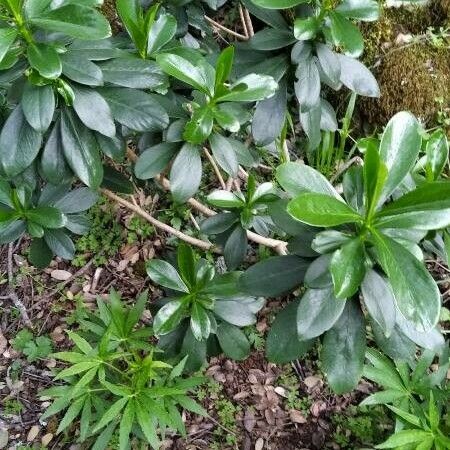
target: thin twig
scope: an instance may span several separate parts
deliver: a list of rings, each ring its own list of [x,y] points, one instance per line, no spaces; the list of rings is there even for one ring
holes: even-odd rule
[[[243,10],[242,4],[239,4],[239,12],[242,25],[243,29],[244,29],[245,35],[247,39],[249,38],[249,34],[245,17]]]
[[[220,172],[220,170],[216,163],[216,162],[213,156],[211,155],[206,147],[203,147],[203,150],[207,158],[212,166],[215,173],[221,185],[222,189],[226,189],[226,185],[224,180]]]
[[[248,10],[246,9],[248,8],[244,8],[244,14],[248,31],[248,35],[250,38],[254,36],[255,33],[254,32],[252,21]]]
[[[196,246],[205,250],[211,250],[217,253],[221,253],[212,243],[201,240],[188,235],[160,221],[149,214],[140,207],[120,197],[107,189],[101,189],[101,192],[107,197],[139,215],[156,227],[167,232],[188,243]]]
[[[26,308],[17,295],[14,290],[13,285],[13,245],[11,242],[8,246],[7,272],[8,278],[8,285],[9,291],[6,296],[1,296],[0,299],[10,299],[16,308],[19,312],[23,321],[27,327],[33,329],[33,324],[30,319],[28,314]]]
[[[339,168],[339,169],[330,179],[330,184],[334,184],[339,177],[351,166],[356,163],[361,165],[362,161],[362,160],[359,156],[355,156],[349,160]]]
[[[228,28],[215,21],[209,17],[205,15],[204,18],[214,27],[223,31],[241,40],[247,40],[247,37]]]
[[[256,233],[247,230],[247,237],[254,242],[273,249],[281,255],[287,254],[287,242],[280,240],[264,237]],[[206,216],[209,217],[216,215],[216,212],[200,202],[193,198],[189,198],[187,201],[188,204],[201,213]],[[155,179],[165,191],[170,191],[170,181],[161,174],[160,174],[155,177]],[[137,160],[137,155],[131,149],[127,149],[127,154],[130,160],[134,162]],[[119,199],[124,200],[119,197]]]

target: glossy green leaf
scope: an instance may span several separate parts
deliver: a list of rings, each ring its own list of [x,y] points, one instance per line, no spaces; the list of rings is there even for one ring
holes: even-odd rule
[[[340,81],[348,88],[359,95],[369,97],[380,97],[380,89],[377,80],[367,67],[355,58],[341,54],[337,54],[341,69]]]
[[[101,162],[100,151],[98,144],[93,133],[80,122],[69,109],[65,109],[61,116],[61,138],[64,154],[67,162],[73,171],[85,184],[93,189],[99,187],[103,177],[103,167]]]
[[[155,335],[163,335],[168,333],[174,330],[179,324],[184,317],[186,313],[186,309],[185,302],[181,299],[168,301],[162,308],[160,308],[155,317],[153,323],[153,327]]]
[[[32,221],[46,228],[62,228],[66,222],[66,218],[59,209],[53,207],[47,206],[40,206],[26,211],[26,215],[27,219]]]
[[[154,61],[145,60],[135,57],[124,57],[122,58],[116,58],[105,61],[98,64],[102,72],[104,81],[112,84],[118,86],[137,89],[151,89],[155,90],[164,86],[167,84],[167,77]]]
[[[62,68],[62,73],[68,78],[78,83],[90,86],[103,86],[103,75],[99,66],[89,60],[87,57],[78,55],[77,52],[69,52],[61,56]]]
[[[403,315],[414,324],[418,331],[426,332],[433,328],[436,324],[439,316],[440,308],[440,295],[438,287],[429,273],[422,263],[405,248],[394,240],[377,232],[372,234],[378,260],[389,278],[397,305]]]
[[[155,99],[150,95],[138,90],[127,88],[102,88],[99,92],[106,100],[111,108],[112,114],[115,120],[133,130],[138,131],[159,131],[167,127],[169,120],[167,113]]]
[[[187,123],[184,130],[183,135],[184,140],[194,144],[201,144],[208,138],[211,133],[213,126],[213,110],[207,105],[206,105],[195,110],[191,118]]]
[[[134,171],[137,178],[142,179],[149,179],[154,177],[163,171],[168,165],[175,155],[180,146],[177,143],[163,142],[147,149],[139,156],[134,168]]]
[[[388,282],[374,270],[370,268],[367,272],[361,285],[362,296],[367,309],[372,319],[379,325],[386,337],[390,336],[395,325],[396,312],[395,301],[392,290]]]
[[[410,112],[398,112],[388,123],[383,134],[380,145],[380,155],[381,159],[385,164],[388,170],[388,176],[383,191],[383,199],[387,198],[401,182],[413,167],[419,153],[421,146],[421,137],[417,120]]]
[[[301,194],[307,192],[312,192],[324,194],[340,199],[341,198],[328,180],[320,172],[309,166],[295,162],[289,162],[279,165],[276,172],[276,178],[284,190],[292,197],[296,197]]]
[[[303,18],[299,18],[295,20],[294,25],[294,35],[296,39],[301,41],[314,39],[319,28],[320,24],[316,17],[312,16],[312,17]]]
[[[326,194],[308,193],[304,193],[295,198],[288,203],[287,210],[294,218],[312,226],[330,227],[347,223],[355,223],[362,222],[362,217],[355,211],[343,202]]]
[[[326,288],[322,289],[308,289],[301,299],[296,315],[297,327],[297,331],[298,335],[301,340],[308,340],[320,336],[334,325],[341,315],[345,307],[346,302],[335,297],[331,288]]]
[[[329,12],[331,34],[334,44],[339,47],[349,56],[356,58],[362,54],[364,47],[364,40],[362,35],[357,26],[341,14],[335,10]]]
[[[184,202],[194,195],[197,191],[201,181],[202,167],[200,155],[198,147],[186,142],[178,153],[172,165],[170,173],[170,185],[172,194],[175,201],[180,203]]]
[[[42,269],[46,268],[50,263],[53,257],[53,252],[49,248],[43,239],[33,239],[32,243],[31,243],[29,255],[29,259],[32,265],[37,268]]]
[[[443,130],[438,129],[431,135],[429,140],[427,141],[426,148],[427,166],[428,166],[434,180],[438,179],[441,173],[448,162],[449,154],[449,144],[446,136]]]
[[[174,16],[167,14],[161,14],[158,18],[152,25],[150,29],[148,37],[147,54],[151,55],[157,52],[169,42],[174,37],[177,30],[177,22]]]
[[[21,106],[19,104],[10,115],[4,124],[0,136],[0,165],[4,173],[10,177],[17,175],[31,165],[38,153],[41,145],[42,139],[41,134],[32,128],[27,121],[23,113]]]
[[[297,68],[296,73],[297,80],[294,85],[296,96],[300,104],[300,108],[301,112],[306,112],[318,106],[320,102],[320,96],[321,88],[319,71],[315,62],[312,58],[308,58],[300,63]]]
[[[195,338],[200,341],[209,337],[211,330],[211,323],[208,315],[205,309],[195,301],[191,308],[191,312],[190,325],[192,332]]]
[[[240,208],[244,207],[245,203],[243,199],[236,194],[232,192],[224,190],[216,190],[208,195],[207,199],[209,203],[220,208],[229,209]]]
[[[300,299],[296,299],[291,302],[280,312],[279,312],[270,328],[266,343],[266,355],[269,361],[279,364],[283,364],[299,358],[303,356],[313,347],[315,340],[300,340],[297,332],[296,313]]]
[[[245,257],[247,250],[247,235],[246,231],[242,228],[241,224],[237,224],[232,231],[228,237],[223,249],[224,257],[228,270],[233,270],[237,268],[243,261]]]
[[[46,243],[51,250],[58,256],[64,259],[70,260],[73,259],[75,252],[75,246],[73,242],[67,234],[62,230],[58,229],[54,229],[50,230],[48,228],[45,232],[44,237]]]
[[[146,262],[146,269],[149,276],[152,281],[160,285],[170,289],[187,293],[190,291],[174,267],[165,261],[161,260],[154,259]]]
[[[234,56],[234,46],[228,46],[220,53],[216,61],[215,89],[217,92],[217,89],[222,87],[223,83],[224,83],[229,79],[231,72],[233,64]]]
[[[11,219],[9,220],[0,222],[0,244],[10,243],[14,241],[22,236],[26,229],[26,224],[23,220]]]
[[[0,63],[5,57],[5,56],[12,45],[16,39],[18,32],[16,29],[11,27],[12,28],[1,28],[0,31]]]
[[[103,39],[111,35],[111,30],[108,21],[101,13],[92,8],[77,4],[66,4],[58,8],[51,10],[46,10],[37,16],[31,18],[31,23],[48,31],[56,32],[60,32],[75,38],[88,40]]]
[[[364,21],[374,21],[379,19],[380,13],[380,6],[377,1],[373,0],[344,0],[337,6],[336,10],[343,15],[348,18]]]
[[[234,178],[237,177],[238,170],[239,166],[238,162],[237,157],[232,146],[229,142],[228,139],[217,133],[212,133],[209,138],[210,145],[213,156],[219,165],[226,173]]]
[[[251,295],[259,295],[267,297],[274,297],[285,293],[297,287],[302,283],[309,261],[294,255],[287,255],[285,256],[276,256],[265,259],[255,264],[245,271],[239,281],[240,288],[245,292]]]
[[[374,225],[380,228],[399,228],[423,230],[431,230],[443,228],[450,226],[450,184],[446,181],[423,184],[416,189],[407,193],[384,208],[375,215]]]
[[[335,251],[332,257],[330,265],[330,271],[332,276],[335,296],[339,299],[351,298],[358,290],[364,278],[366,272],[365,261],[365,252],[362,240],[358,236],[343,245],[341,248]]]
[[[291,31],[287,29],[264,28],[254,34],[248,42],[250,47],[255,50],[264,51],[270,51],[279,49],[287,47],[293,44],[296,40]]]
[[[73,86],[73,89],[75,96],[73,103],[73,107],[82,123],[89,128],[109,137],[114,137],[116,134],[116,129],[110,108],[107,102],[99,93],[92,89],[79,86]]]
[[[225,354],[229,357],[236,360],[243,360],[250,354],[250,344],[244,332],[238,328],[223,321],[217,328],[217,337],[221,347]]]
[[[55,48],[46,44],[37,43],[29,46],[27,54],[30,65],[40,73],[44,78],[54,79],[59,77],[62,71],[62,65],[58,54]]]
[[[357,303],[352,301],[348,301],[342,315],[332,328],[325,334],[321,356],[322,366],[332,390],[337,394],[342,394],[350,391],[356,387],[362,375],[366,346],[365,323],[362,313]]]
[[[22,110],[29,124],[37,131],[43,133],[48,129],[51,123],[55,109],[55,98],[52,87],[50,85],[36,86],[26,82],[24,88],[21,102]]]
[[[252,102],[262,100],[270,97],[275,93],[278,88],[278,84],[272,76],[252,73],[237,80],[231,85],[228,93],[220,96],[217,101]]]

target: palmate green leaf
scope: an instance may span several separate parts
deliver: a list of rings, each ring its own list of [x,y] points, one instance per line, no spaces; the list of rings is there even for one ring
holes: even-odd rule
[[[328,381],[333,391],[338,394],[348,392],[355,388],[359,381],[363,372],[364,358],[366,347],[366,338],[364,317],[357,303],[353,301],[347,301],[345,308],[340,318],[330,330],[325,334],[321,356],[322,366]]]
[[[421,137],[419,131],[419,125],[416,118],[410,112],[399,112],[388,123],[383,134],[380,145],[380,156],[388,170],[388,175],[384,186],[383,193],[380,204],[387,198],[400,183],[410,171],[417,159],[421,146]]]
[[[315,340],[300,340],[297,331],[297,311],[300,299],[295,299],[284,308],[276,317],[269,331],[266,343],[266,355],[269,361],[279,364],[283,364],[301,357],[313,347]]]
[[[301,299],[296,315],[297,321],[297,331],[299,339],[304,340],[308,340],[319,336],[332,327],[341,316],[346,304],[343,300],[336,299],[331,288],[326,288],[322,289],[308,289]]]
[[[37,131],[43,133],[48,129],[52,120],[55,108],[55,98],[52,87],[50,85],[38,86],[33,85],[30,83],[26,83],[24,87],[23,93],[21,101],[22,110],[29,124]]]
[[[326,194],[308,193],[300,195],[289,202],[286,210],[296,219],[309,225],[323,227],[330,227],[348,223],[360,223],[364,220],[359,214],[343,202]]]
[[[129,436],[134,422],[135,412],[134,401],[133,399],[129,401],[124,410],[122,416],[119,429],[119,450],[125,450],[128,448],[129,440]]]
[[[335,251],[332,257],[330,265],[330,270],[333,281],[335,295],[339,299],[351,298],[358,290],[364,278],[366,272],[365,261],[366,258],[364,244],[360,238],[356,237],[343,245],[341,248]]]
[[[103,168],[100,155],[100,149],[93,133],[78,120],[69,109],[63,109],[61,116],[61,138],[64,154],[67,162],[73,171],[79,178],[83,182],[92,189],[98,188],[103,178]]]
[[[86,361],[75,364],[61,371],[56,375],[55,380],[59,380],[62,379],[85,372],[89,370],[102,364],[101,361],[93,360],[95,361]]]
[[[145,407],[137,400],[135,403],[135,411],[138,423],[148,443],[152,446],[154,450],[158,450],[160,447],[160,443],[156,433],[155,419],[148,414]]]
[[[364,47],[364,40],[362,35],[357,26],[337,11],[330,11],[328,15],[330,19],[330,26],[333,43],[338,47],[342,48],[345,54],[354,58],[358,57],[362,54]]]
[[[173,197],[176,202],[182,203],[186,201],[196,193],[200,185],[202,172],[202,167],[199,147],[189,143],[185,143],[177,155],[172,165],[170,173],[170,186]]]
[[[235,360],[243,360],[250,354],[250,344],[244,332],[235,326],[224,322],[218,326],[216,335],[222,349],[227,356]]]
[[[93,430],[94,433],[98,431],[107,425],[120,414],[122,410],[129,400],[128,396],[118,400],[114,403],[111,406],[103,415],[95,426]]]
[[[440,294],[437,285],[422,263],[405,248],[394,240],[378,232],[372,232],[372,239],[375,246],[378,261],[389,278],[397,305],[403,315],[414,324],[418,331],[426,332],[434,328],[438,320],[440,309]]]
[[[67,410],[64,416],[59,424],[58,428],[56,432],[58,434],[67,428],[75,419],[78,416],[82,409],[86,399],[86,396],[82,396],[73,402]]]
[[[35,25],[48,31],[56,32],[60,32],[75,38],[90,40],[108,38],[111,34],[111,30],[107,19],[98,11],[92,8],[78,4],[67,4],[52,10],[45,10],[40,14],[31,18],[30,22]]]
[[[293,255],[287,255],[283,256],[276,256],[265,259],[253,265],[243,273],[239,281],[239,287],[245,292],[251,295],[259,295],[267,297],[274,297],[283,294],[300,285],[303,280],[306,270],[309,265],[309,261],[300,257]]]
[[[286,9],[291,8],[303,3],[306,3],[306,0],[251,0],[254,4],[263,8],[272,9]]]
[[[38,154],[42,141],[42,135],[31,127],[24,116],[22,108],[19,104],[10,115],[4,124],[0,136],[0,165],[4,173],[9,177],[16,176],[30,166]]]
[[[46,44],[36,43],[38,44],[32,44],[28,46],[27,56],[31,66],[39,72],[44,78],[55,79],[59,77],[62,71],[62,66],[60,58],[55,48]]]
[[[434,439],[432,434],[428,431],[413,429],[408,430],[402,430],[397,432],[386,440],[384,443],[375,446],[375,448],[380,449],[395,448],[412,444],[416,445],[416,446],[425,441],[433,441]]]
[[[450,226],[450,184],[446,181],[423,184],[416,189],[407,193],[392,203],[385,207],[375,215],[374,225],[379,228],[399,228],[423,230],[433,230],[443,228]]]
[[[407,398],[408,394],[405,392],[393,389],[388,389],[372,394],[364,399],[360,404],[360,406],[384,405],[388,403],[393,403],[401,399]]]

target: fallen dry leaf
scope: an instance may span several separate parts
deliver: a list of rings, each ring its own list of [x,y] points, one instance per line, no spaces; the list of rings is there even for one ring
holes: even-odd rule
[[[31,443],[32,442],[33,442],[39,433],[40,429],[41,428],[37,425],[35,425],[31,427],[27,435],[27,442]]]
[[[291,418],[292,422],[302,424],[306,423],[307,421],[303,414],[299,411],[294,409],[291,409],[289,412],[290,420]]]
[[[54,279],[60,281],[65,281],[71,278],[72,274],[69,272],[65,270],[56,269],[51,271],[50,276]]]

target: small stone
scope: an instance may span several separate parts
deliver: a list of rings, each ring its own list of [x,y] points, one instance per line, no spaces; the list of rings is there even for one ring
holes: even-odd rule
[[[31,427],[27,435],[27,442],[31,443],[32,442],[33,442],[39,433],[40,429],[41,428],[37,425],[35,425]]]
[[[9,438],[9,434],[7,430],[5,429],[0,429],[0,449],[4,449],[7,446]]]
[[[278,386],[274,388],[274,390],[275,392],[282,397],[287,398],[287,396],[285,388],[281,387],[282,386]]]
[[[72,274],[69,272],[65,270],[55,269],[50,273],[50,276],[54,279],[58,280],[59,281],[65,281],[71,278]]]
[[[313,390],[314,388],[319,387],[322,385],[322,381],[319,377],[313,376],[307,376],[303,381],[309,390]]]
[[[302,424],[306,423],[307,421],[303,414],[299,411],[294,409],[291,409],[289,412],[290,420],[291,418],[292,422]]]
[[[53,434],[51,433],[47,433],[42,437],[41,442],[42,446],[47,447],[50,442],[53,438]]]
[[[261,438],[258,438],[255,444],[255,445],[254,449],[257,450],[262,450],[264,446],[264,439],[260,437]]]

